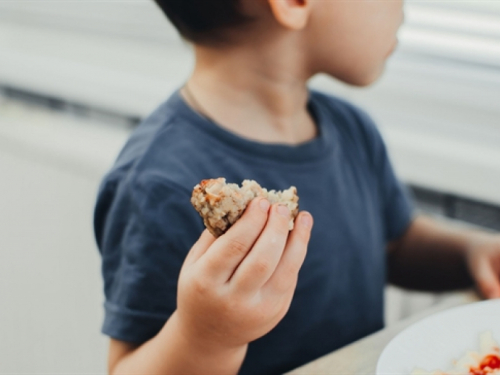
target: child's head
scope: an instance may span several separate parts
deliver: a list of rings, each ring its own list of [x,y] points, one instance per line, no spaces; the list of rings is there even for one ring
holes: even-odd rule
[[[247,46],[254,48],[259,44],[285,43],[305,56],[300,62],[307,62],[307,68],[311,75],[322,72],[348,83],[361,86],[369,84],[376,80],[382,73],[387,59],[397,43],[396,34],[403,20],[403,0],[155,0],[184,37],[197,45],[215,49],[222,48],[226,54],[228,48]]]

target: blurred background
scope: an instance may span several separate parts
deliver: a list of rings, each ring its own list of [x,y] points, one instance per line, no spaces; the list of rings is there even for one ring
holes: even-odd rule
[[[103,299],[99,257],[92,234],[92,212],[99,182],[133,128],[187,78],[193,63],[189,46],[182,42],[152,1],[41,1],[0,1],[0,374],[96,374],[105,372],[107,339],[100,335]],[[400,177],[413,190],[419,209],[437,217],[491,230],[500,230],[500,1],[442,2],[407,1],[406,23],[401,31],[399,49],[390,61],[384,79],[369,89],[352,89],[321,76],[312,80],[311,86],[348,98],[367,109],[379,124]],[[438,295],[408,292],[389,287],[387,293],[386,324],[391,324],[454,294]]]

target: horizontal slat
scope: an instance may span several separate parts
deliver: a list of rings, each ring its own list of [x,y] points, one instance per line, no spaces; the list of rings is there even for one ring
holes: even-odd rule
[[[447,31],[413,28],[404,28],[400,35],[401,45],[404,51],[452,60],[474,64],[481,66],[489,66],[500,70],[500,37],[493,39],[472,35],[455,33]]]
[[[425,5],[437,9],[442,9],[447,11],[452,10],[463,11],[472,14],[487,14],[500,15],[500,3],[495,0],[474,0],[468,1],[446,0],[430,0],[426,1],[420,0],[406,0],[405,2],[408,7]]]
[[[42,0],[40,1],[0,1],[0,21],[17,23],[23,25],[53,28],[64,30],[82,31],[87,33],[145,39],[146,40],[164,42],[169,40],[178,42],[177,33],[156,5],[153,0],[85,1],[66,0],[62,1],[52,1]]]
[[[443,9],[430,6],[424,6],[416,4],[411,6],[410,10],[406,13],[405,22],[415,27],[443,30],[456,33],[482,36],[494,38],[500,38],[500,14],[482,13],[475,13],[468,11],[461,11],[454,9]]]
[[[188,47],[180,42],[172,45],[125,39],[117,37],[82,33],[73,31],[62,34],[56,29],[41,28],[4,22],[0,24],[0,84],[7,85],[50,95],[134,116],[144,116],[148,113],[188,76],[192,63],[192,57]]]
[[[123,127],[110,125],[104,121],[78,117],[60,113],[36,106],[25,105],[7,100],[2,102],[0,96],[0,148],[3,152],[12,154],[23,159],[30,159],[54,168],[60,169],[83,178],[96,182],[106,173],[116,158],[119,151],[130,134],[131,129]]]

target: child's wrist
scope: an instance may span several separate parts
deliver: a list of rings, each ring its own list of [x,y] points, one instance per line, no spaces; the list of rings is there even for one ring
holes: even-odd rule
[[[170,319],[171,321],[172,327],[179,339],[183,341],[185,345],[195,350],[199,355],[214,358],[218,357],[227,359],[232,358],[241,358],[241,363],[246,355],[248,344],[238,345],[232,345],[220,342],[198,335],[184,325],[182,321],[179,317],[177,310]]]

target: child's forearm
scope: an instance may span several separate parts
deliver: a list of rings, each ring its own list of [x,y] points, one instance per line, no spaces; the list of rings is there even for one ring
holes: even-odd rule
[[[139,347],[126,349],[118,347],[118,342],[111,343],[109,373],[113,375],[136,374],[156,374],[160,375],[177,374],[202,374],[233,375],[237,373],[245,357],[247,346],[231,348],[222,348],[193,340],[184,334],[178,320],[176,313],[174,313],[157,336]]]
[[[443,291],[464,288],[472,286],[473,282],[467,267],[466,253],[474,237],[481,234],[470,231],[459,230],[425,217],[417,217],[411,225],[403,238],[389,246],[388,261],[388,270],[389,282],[406,288],[433,291]]]

